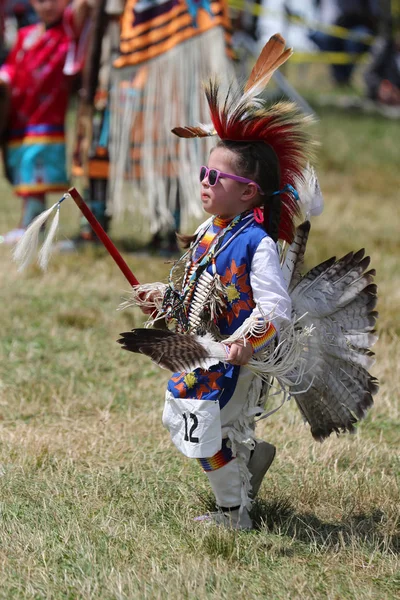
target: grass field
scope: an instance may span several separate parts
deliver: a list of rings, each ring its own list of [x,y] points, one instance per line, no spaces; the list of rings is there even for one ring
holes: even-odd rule
[[[199,526],[191,520],[211,504],[208,486],[197,464],[177,454],[161,424],[164,386],[169,376],[143,357],[124,353],[115,342],[118,333],[143,322],[140,311],[115,311],[128,286],[109,256],[100,251],[54,257],[46,274],[33,267],[23,275],[17,273],[8,248],[0,247],[1,340],[0,385],[0,598],[9,599],[262,599],[395,599],[400,591],[399,482],[399,387],[398,367],[400,359],[399,176],[397,124],[382,119],[324,110],[316,128],[323,143],[319,152],[319,172],[326,203],[325,211],[313,224],[306,259],[309,267],[324,259],[366,246],[376,270],[379,288],[377,361],[373,371],[382,385],[374,407],[355,436],[333,437],[321,445],[313,441],[292,401],[263,423],[257,433],[277,446],[278,452],[253,511],[259,530],[237,533]],[[159,258],[145,258],[131,253],[124,256],[141,282],[165,279],[169,267]],[[20,211],[5,182],[1,182],[0,232],[15,227]],[[113,226],[112,237],[119,243],[130,237],[140,241],[141,228],[133,217]],[[62,235],[73,235],[79,216],[73,203],[61,210]]]

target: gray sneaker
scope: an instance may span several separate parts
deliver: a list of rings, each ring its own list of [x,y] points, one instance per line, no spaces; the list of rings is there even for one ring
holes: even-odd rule
[[[252,500],[256,497],[264,477],[275,457],[276,451],[275,446],[264,441],[257,443],[249,461],[248,466],[251,476],[251,489],[249,496]]]
[[[223,526],[228,529],[243,530],[249,530],[253,529],[253,523],[246,508],[245,507],[239,515],[239,509],[228,511],[222,511],[212,512],[195,518],[194,520],[198,522],[202,522],[208,525],[214,524]]]

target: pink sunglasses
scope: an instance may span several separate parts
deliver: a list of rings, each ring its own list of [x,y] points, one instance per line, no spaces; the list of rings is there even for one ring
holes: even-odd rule
[[[220,178],[227,178],[243,183],[251,183],[255,185],[259,192],[261,196],[265,194],[257,183],[249,179],[234,175],[222,172],[216,169],[209,169],[205,166],[201,166],[200,171],[200,182],[202,182],[207,176],[210,187],[214,187],[218,182]]]

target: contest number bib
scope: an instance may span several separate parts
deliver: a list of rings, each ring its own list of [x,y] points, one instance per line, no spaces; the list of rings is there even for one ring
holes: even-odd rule
[[[222,441],[219,401],[176,398],[167,390],[162,422],[164,426],[169,430],[173,443],[183,454],[190,458],[206,458],[211,457],[221,449]]]

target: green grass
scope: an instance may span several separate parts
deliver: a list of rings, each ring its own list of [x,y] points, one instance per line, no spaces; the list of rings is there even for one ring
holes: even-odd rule
[[[122,599],[129,598],[226,599],[395,599],[399,590],[399,424],[399,278],[398,145],[392,121],[322,109],[316,128],[323,142],[319,152],[319,174],[327,206],[322,216],[314,220],[307,253],[307,265],[365,246],[377,271],[380,316],[375,373],[382,384],[373,409],[354,436],[333,437],[320,445],[313,441],[292,402],[261,424],[258,434],[276,445],[278,452],[253,511],[258,530],[249,533],[199,527],[192,519],[210,506],[211,498],[205,478],[195,462],[177,454],[161,424],[164,387],[169,376],[143,357],[124,353],[115,342],[120,332],[143,322],[137,309],[120,312],[115,310],[129,287],[108,255],[101,251],[54,256],[45,275],[35,268],[18,275],[7,248],[0,247],[1,338],[0,349],[0,599]],[[124,255],[140,281],[164,280],[169,268],[161,258],[144,258],[133,253]],[[1,232],[16,226],[20,207],[5,183],[1,182]],[[119,244],[132,237],[139,246],[145,239],[141,223],[129,216],[122,225],[113,224],[112,236]],[[64,203],[61,215],[62,235],[72,235],[79,219],[75,205]]]

